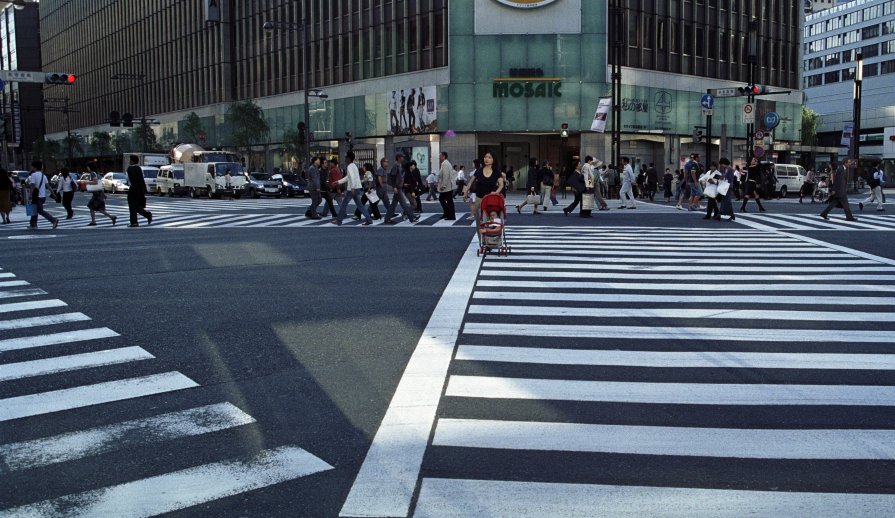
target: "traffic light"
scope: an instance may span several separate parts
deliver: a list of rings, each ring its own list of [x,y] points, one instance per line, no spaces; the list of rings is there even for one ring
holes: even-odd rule
[[[739,96],[758,95],[766,94],[770,93],[768,87],[765,85],[747,85],[736,88]]]
[[[73,85],[76,81],[77,77],[73,74],[63,73],[47,73],[45,76],[45,83],[49,84],[60,85]]]
[[[560,136],[563,143],[567,143],[569,136],[569,127],[568,123],[562,123],[561,125],[561,129]]]
[[[129,113],[124,113],[122,117],[122,126],[125,127],[133,127],[133,115]]]
[[[694,128],[692,136],[694,142],[702,142],[704,134],[702,130],[698,128]]]
[[[757,95],[770,93],[769,92],[768,87],[764,85],[753,85],[752,89],[753,95]]]
[[[115,127],[120,127],[122,122],[121,121],[121,114],[117,111],[111,111],[109,114],[109,118],[110,126]]]

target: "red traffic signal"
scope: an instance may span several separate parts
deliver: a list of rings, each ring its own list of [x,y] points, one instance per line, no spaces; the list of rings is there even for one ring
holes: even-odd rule
[[[47,84],[66,85],[71,85],[76,82],[77,78],[74,74],[62,73],[47,73],[45,76],[45,81]]]

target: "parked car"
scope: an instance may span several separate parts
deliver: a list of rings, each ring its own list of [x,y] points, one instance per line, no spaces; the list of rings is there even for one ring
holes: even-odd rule
[[[156,187],[157,177],[159,170],[157,167],[147,166],[139,166],[141,168],[146,186],[146,192],[151,195],[157,193]]]
[[[156,182],[156,189],[159,195],[182,196],[189,194],[189,189],[184,184],[184,168],[182,164],[174,164],[160,167]]]
[[[102,182],[104,191],[116,194],[120,192],[128,192],[129,186],[127,174],[123,172],[109,172],[103,177]]]
[[[788,193],[799,193],[805,177],[806,173],[805,169],[800,165],[788,164],[776,164],[774,167],[777,179],[777,187],[780,198],[785,198]]]
[[[281,181],[272,180],[270,175],[263,173],[246,173],[245,195],[257,198],[263,195],[270,196],[274,196],[278,198],[282,196],[281,189]]]
[[[298,174],[292,173],[284,173],[282,174],[274,174],[271,178],[272,180],[281,182],[281,194],[290,197],[308,194],[305,183]]]
[[[77,182],[78,186],[78,190],[81,192],[86,192],[88,183],[91,179],[91,173],[83,173],[80,177]]]

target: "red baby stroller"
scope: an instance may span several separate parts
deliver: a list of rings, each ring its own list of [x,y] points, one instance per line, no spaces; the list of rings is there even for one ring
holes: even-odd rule
[[[505,231],[507,214],[504,197],[498,194],[490,194],[482,197],[480,208],[480,232],[481,236],[480,245],[477,255],[485,255],[496,250],[498,255],[508,255],[511,251],[511,247],[507,244]]]

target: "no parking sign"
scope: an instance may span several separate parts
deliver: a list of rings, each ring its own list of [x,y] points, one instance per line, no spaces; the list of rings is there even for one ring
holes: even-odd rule
[[[746,103],[748,104],[744,104],[742,112],[743,116],[743,124],[755,124],[755,104],[751,103]]]

